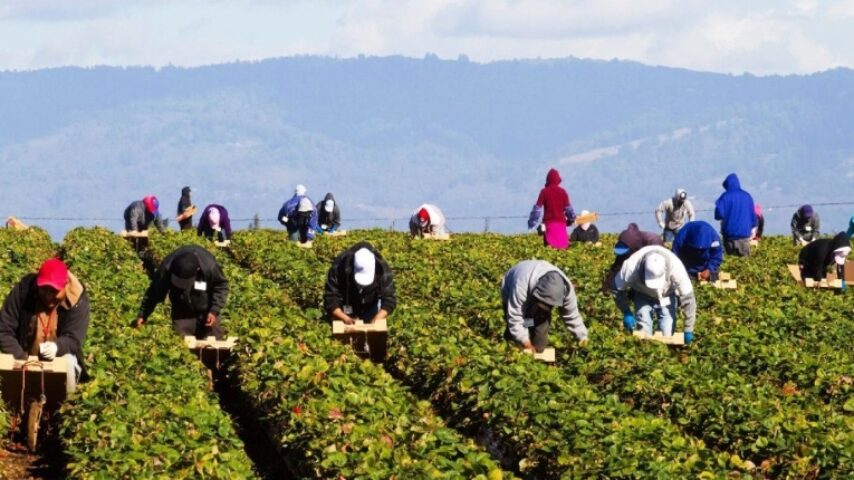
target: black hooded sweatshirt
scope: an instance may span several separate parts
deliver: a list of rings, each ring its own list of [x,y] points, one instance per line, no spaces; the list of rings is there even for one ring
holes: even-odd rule
[[[178,215],[182,214],[186,209],[192,207],[192,202],[190,196],[191,192],[191,188],[188,186],[184,186],[181,192],[181,197],[178,203],[177,210]],[[187,230],[192,228],[192,215],[186,219],[179,222],[180,231]]]
[[[336,229],[340,227],[341,223],[341,216],[339,206],[332,193],[331,192],[326,194],[323,200],[317,204],[318,220],[318,226],[322,225],[326,225],[328,229],[332,228]],[[325,208],[325,202],[331,199],[334,203],[333,212],[326,212]]]
[[[826,278],[827,267],[834,263],[834,250],[838,249],[842,247],[849,246],[849,241],[845,232],[839,232],[835,237],[818,239],[803,247],[799,254],[799,264],[802,268],[802,279],[811,278],[817,281]]]
[[[350,316],[367,320],[361,316],[373,310],[379,300],[381,308],[391,314],[396,307],[396,299],[393,272],[373,246],[367,242],[359,242],[343,252],[336,258],[328,272],[323,298],[325,311],[330,315],[337,308],[352,307],[352,312]],[[371,285],[364,287],[357,284],[354,278],[354,257],[356,252],[362,248],[366,248],[373,253],[376,258],[376,265],[374,281]]]

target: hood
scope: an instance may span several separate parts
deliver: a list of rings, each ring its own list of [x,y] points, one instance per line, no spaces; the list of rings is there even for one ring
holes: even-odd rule
[[[184,197],[189,197],[191,193],[191,188],[188,186],[186,186],[182,188],[181,192],[181,196]]]
[[[323,203],[329,200],[331,200],[337,204],[337,202],[335,199],[334,195],[330,192],[326,194],[326,195],[321,203]]]
[[[563,181],[559,173],[556,169],[553,168],[549,170],[546,179],[546,186],[553,186],[558,185]]]
[[[808,219],[812,218],[814,212],[812,206],[807,204],[800,207],[797,212],[798,216],[802,219]]]
[[[848,238],[847,233],[841,230],[836,236],[834,236],[831,242],[831,246],[830,250],[832,251],[842,247],[850,246]]]
[[[68,275],[68,282],[66,286],[66,297],[62,304],[65,309],[69,310],[77,305],[85,290],[85,288],[76,276],[69,272]]]
[[[722,184],[723,188],[727,191],[741,190],[739,179],[735,173],[730,173],[726,178]]]
[[[718,234],[712,226],[706,222],[702,221],[693,221],[685,224],[682,228],[686,230],[686,234],[685,245],[692,248],[699,249],[705,249],[710,247],[714,242],[718,242],[718,246],[720,246],[720,240]]]

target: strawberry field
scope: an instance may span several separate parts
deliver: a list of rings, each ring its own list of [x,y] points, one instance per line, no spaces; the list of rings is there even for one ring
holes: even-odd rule
[[[58,435],[70,478],[170,477],[177,478],[268,478],[273,455],[293,478],[845,478],[854,474],[854,306],[850,293],[808,290],[793,283],[785,267],[798,256],[786,238],[768,238],[750,259],[726,258],[723,268],[740,282],[736,291],[697,286],[698,312],[695,343],[685,349],[644,342],[625,334],[613,299],[600,292],[601,278],[613,259],[610,249],[581,245],[564,252],[544,249],[537,236],[458,235],[448,242],[432,242],[383,231],[355,231],[344,237],[320,237],[309,250],[285,241],[284,232],[266,230],[237,232],[229,248],[221,249],[190,234],[154,234],[144,263],[126,241],[103,229],[76,229],[57,246],[42,231],[0,232],[0,285],[6,290],[49,255],[59,253],[88,288],[93,307],[85,350],[91,378],[63,408]],[[229,280],[230,296],[221,320],[228,334],[240,337],[239,347],[224,367],[225,381],[237,399],[230,407],[209,388],[206,371],[170,328],[167,306],[160,306],[143,330],[130,328],[153,266],[178,246],[197,243],[212,250]],[[388,355],[383,365],[360,360],[349,347],[335,341],[321,311],[323,286],[332,258],[358,240],[372,241],[395,272],[399,307],[391,317]],[[581,348],[563,325],[554,324],[549,339],[558,352],[556,365],[544,365],[505,343],[500,293],[501,276],[516,262],[533,257],[548,260],[566,272],[574,284],[591,341]],[[0,428],[9,429],[13,412],[0,411]],[[266,444],[265,456],[251,453],[255,442]]]

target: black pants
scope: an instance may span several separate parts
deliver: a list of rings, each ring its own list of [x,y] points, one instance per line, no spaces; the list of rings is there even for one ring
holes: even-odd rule
[[[219,340],[223,339],[225,335],[218,318],[212,327],[205,326],[206,316],[202,317],[185,319],[172,319],[173,330],[182,336],[194,336],[199,339],[203,339],[209,336],[214,336]]]
[[[548,346],[548,335],[550,328],[550,321],[546,319],[540,319],[542,320],[535,319],[534,326],[528,328],[530,341],[538,353],[542,353],[544,349]],[[509,329],[505,329],[505,340],[512,341],[514,340],[510,333]],[[517,342],[516,344],[521,347]]]

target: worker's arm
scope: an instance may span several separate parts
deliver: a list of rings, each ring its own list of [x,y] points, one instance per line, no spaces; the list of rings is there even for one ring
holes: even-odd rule
[[[88,293],[84,292],[74,307],[70,309],[64,319],[63,326],[56,339],[57,350],[56,355],[57,357],[65,355],[70,353],[75,355],[82,351],[82,346],[85,340],[86,334],[88,329],[90,304],[89,302]]]
[[[685,207],[687,211],[688,219],[689,222],[694,221],[695,217],[695,211],[692,204],[687,198],[684,202]]]
[[[544,211],[542,205],[534,205],[529,215],[528,224],[528,228],[532,229],[536,227],[542,223]]]
[[[696,318],[697,306],[695,295],[692,290],[689,294],[679,297],[680,307],[685,318],[685,323],[684,332],[693,332]]]
[[[20,323],[22,312],[22,306],[25,300],[22,290],[23,288],[19,282],[12,290],[6,298],[0,311],[0,350],[4,353],[10,354],[17,359],[27,359],[27,353],[18,341],[17,331],[20,327]]]
[[[654,212],[657,223],[662,230],[665,226],[666,213],[665,215],[666,205],[667,201],[665,200],[660,203]]]
[[[676,295],[679,299],[681,309],[685,318],[685,332],[693,332],[696,315],[697,305],[692,283],[684,266],[680,263],[674,263],[670,274],[672,283],[676,291]]]
[[[505,301],[505,317],[510,335],[513,339],[525,348],[532,348],[528,329],[524,324],[524,306],[526,299],[526,289],[523,287],[510,286],[511,290]]]
[[[572,225],[575,221],[576,219],[576,215],[573,208],[571,204],[564,209],[564,213],[567,220],[566,224],[568,225]]]
[[[628,297],[628,293],[632,271],[629,268],[628,261],[626,261],[614,277],[614,282],[615,302],[617,307],[623,315],[631,315],[632,312]]]
[[[720,239],[716,239],[710,244],[709,255],[708,269],[712,272],[719,272],[723,259],[723,250],[722,243]]]
[[[224,275],[219,265],[215,264],[211,270],[207,281],[211,283],[209,287],[211,290],[211,305],[210,312],[218,317],[221,311],[225,308],[227,301],[229,289],[228,285],[228,281]]]
[[[384,310],[387,315],[393,313],[396,308],[397,301],[396,296],[396,291],[393,274],[388,265],[383,264],[383,276],[381,280],[381,289],[380,296],[381,304],[380,302],[381,311]]]
[[[585,325],[577,304],[577,298],[573,287],[570,283],[569,291],[564,300],[563,304],[558,311],[560,315],[567,327],[574,335],[578,341],[585,341],[588,337],[588,331]]]
[[[324,288],[323,300],[324,306],[324,310],[335,318],[342,320],[350,317],[345,316],[343,317],[339,315],[343,313],[343,296],[340,289],[340,285],[338,277],[339,266],[339,262],[344,260],[340,256],[330,268],[327,274],[327,279]],[[336,315],[337,310],[340,314]]]
[[[165,300],[169,290],[170,284],[170,277],[168,272],[158,271],[157,276],[151,282],[145,293],[137,316],[139,320],[146,321],[158,304]]]
[[[381,308],[374,317],[370,320],[372,323],[387,318],[390,312],[388,312],[385,308]]]

